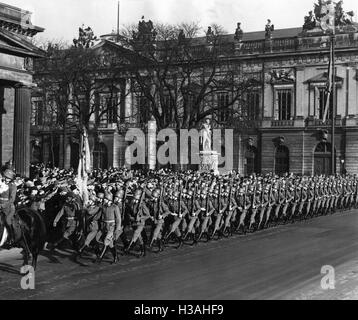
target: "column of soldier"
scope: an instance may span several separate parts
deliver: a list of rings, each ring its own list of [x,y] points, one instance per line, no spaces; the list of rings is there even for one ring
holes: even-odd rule
[[[117,250],[124,254],[135,254],[145,257],[147,249],[157,253],[163,250],[167,245],[179,248],[184,244],[195,245],[202,241],[216,240],[236,234],[244,234],[283,224],[294,222],[358,207],[358,180],[356,176],[316,176],[312,177],[290,175],[280,177],[270,174],[265,176],[257,175],[242,177],[234,172],[225,175],[217,176],[211,173],[188,172],[174,172],[166,170],[143,172],[123,169],[95,170],[90,174],[88,185],[89,199],[87,203],[83,203],[74,181],[75,171],[43,168],[37,178],[18,182],[18,206],[27,205],[51,219],[51,224],[60,234],[57,240],[52,243],[51,250],[57,247],[64,241],[71,243],[81,256],[90,250],[97,255],[96,261],[102,261],[108,249],[112,254],[114,263],[118,258]]]

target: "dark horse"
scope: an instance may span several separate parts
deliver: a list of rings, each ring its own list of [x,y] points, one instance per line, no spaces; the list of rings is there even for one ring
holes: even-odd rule
[[[32,259],[32,266],[36,270],[38,255],[44,246],[47,234],[45,223],[41,215],[35,211],[27,207],[24,207],[17,209],[15,217],[16,222],[15,223],[18,227],[15,228],[15,240],[12,247],[17,248],[22,248],[24,251],[24,265],[28,265],[31,253]],[[0,214],[0,248],[8,243],[8,233],[4,225],[4,218],[3,214]]]

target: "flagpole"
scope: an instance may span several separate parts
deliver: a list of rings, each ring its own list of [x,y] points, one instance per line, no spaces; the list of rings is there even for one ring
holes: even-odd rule
[[[332,106],[332,144],[331,157],[332,165],[331,163],[332,171],[332,175],[335,175],[336,168],[335,165],[336,160],[335,153],[335,129],[336,111],[337,113],[336,106],[336,77],[335,56],[335,27],[334,25],[333,33],[331,37],[332,53],[332,90],[333,92],[332,97],[333,101]]]

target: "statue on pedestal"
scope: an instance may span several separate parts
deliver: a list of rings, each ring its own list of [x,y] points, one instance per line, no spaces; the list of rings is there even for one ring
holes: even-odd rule
[[[208,117],[203,124],[202,127],[203,127],[200,132],[200,138],[202,146],[204,152],[207,151],[212,151],[211,145],[212,143],[212,136],[211,129],[210,120]]]
[[[207,31],[206,34],[206,40],[208,44],[213,44],[215,39],[215,35],[213,30],[212,30],[211,26],[209,26]]]
[[[243,30],[241,28],[241,23],[239,23],[241,22],[237,23],[237,27],[235,32],[235,36],[234,39],[240,42],[242,41],[243,37]]]
[[[265,38],[267,39],[271,39],[272,37],[272,33],[274,30],[274,25],[272,24],[270,18],[269,20],[268,18],[267,23],[265,27]]]

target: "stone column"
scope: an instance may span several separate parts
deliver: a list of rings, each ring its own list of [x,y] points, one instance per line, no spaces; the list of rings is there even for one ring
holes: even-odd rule
[[[17,173],[23,176],[29,176],[30,156],[30,129],[31,107],[31,99],[30,88],[24,87],[15,87],[15,103],[14,110],[15,108],[14,133],[14,140],[13,155],[14,165]]]

